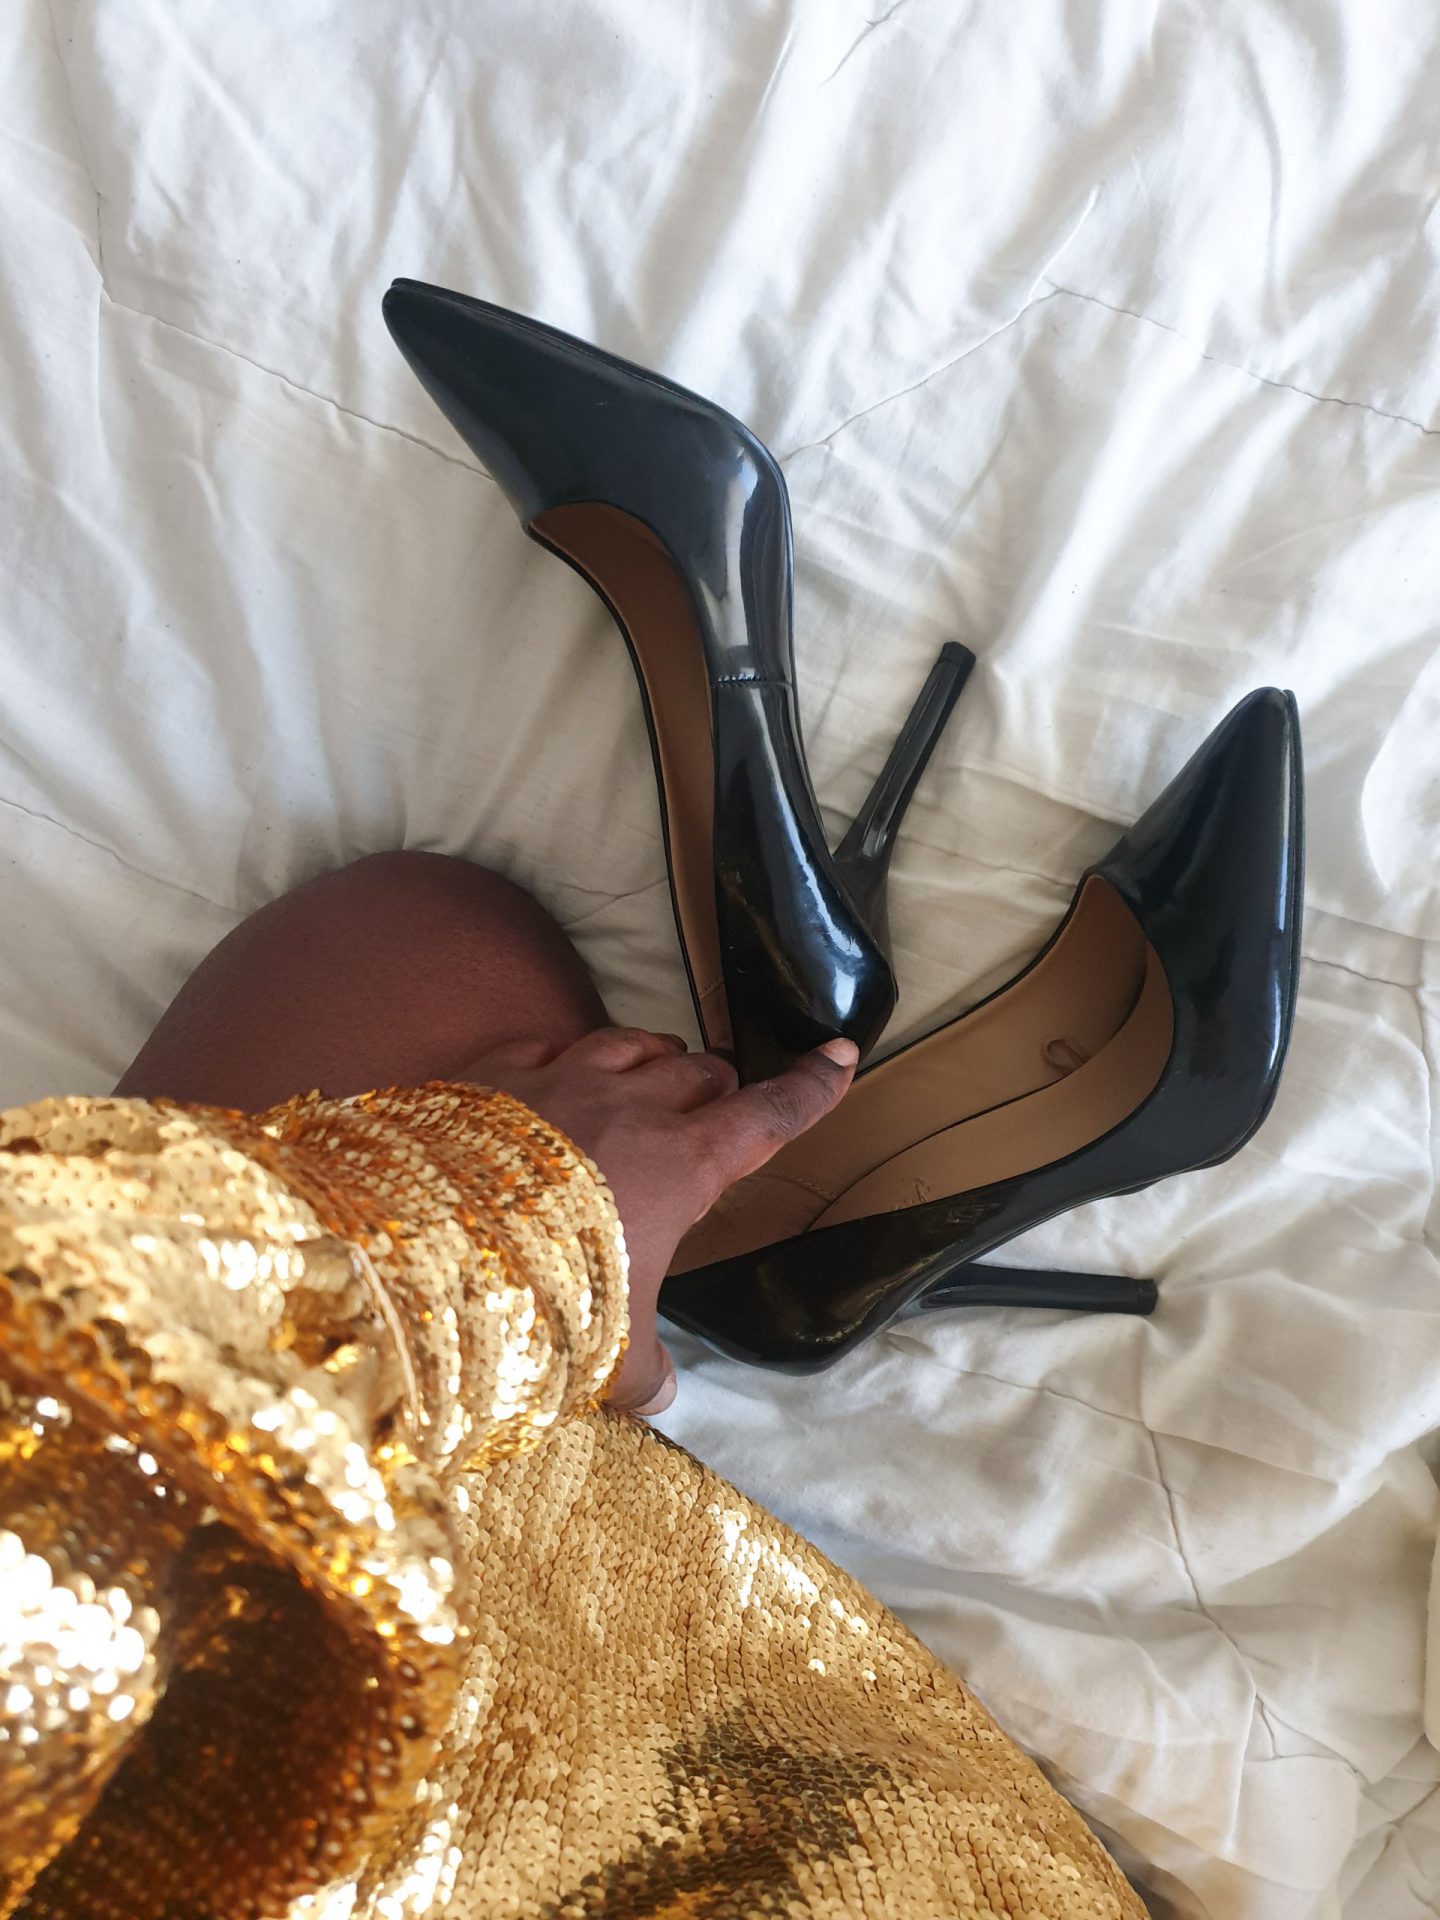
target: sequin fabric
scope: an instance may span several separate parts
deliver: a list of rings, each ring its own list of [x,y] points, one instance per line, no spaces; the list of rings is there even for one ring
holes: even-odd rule
[[[1091,1833],[963,1687],[872,1599],[760,1508],[643,1426],[596,1405],[624,1345],[625,1254],[612,1203],[589,1162],[529,1111],[483,1089],[438,1086],[335,1103],[311,1097],[257,1118],[120,1101],[52,1101],[0,1117],[0,1909],[33,1920],[405,1920],[616,1916],[1142,1916],[1143,1910]]]

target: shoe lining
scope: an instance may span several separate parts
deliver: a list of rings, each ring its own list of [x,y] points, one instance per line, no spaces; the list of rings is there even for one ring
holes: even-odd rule
[[[684,1241],[671,1271],[684,1272],[816,1227],[949,1197],[1035,1170],[1089,1145],[1135,1110],[1155,1087],[1171,1051],[1174,1012],[1162,966],[1133,915],[1106,881],[1091,877],[1050,948],[1009,986],[968,1013],[861,1075],[839,1108],[748,1180],[730,1189]]]
[[[642,522],[610,505],[589,503],[549,509],[532,521],[529,532],[581,572],[607,602],[627,641],[641,685],[662,794],[666,848],[677,923],[706,1046],[729,1048],[732,1035],[723,977],[713,874],[714,753],[709,681],[695,609],[683,578],[663,544]]]

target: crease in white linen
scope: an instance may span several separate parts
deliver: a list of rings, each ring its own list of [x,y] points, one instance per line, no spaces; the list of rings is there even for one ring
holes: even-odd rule
[[[1154,326],[1188,341],[1199,358],[1211,364],[1227,368],[1261,384],[1289,392],[1324,405],[1352,407],[1380,418],[1408,426],[1428,436],[1440,438],[1440,427],[1431,426],[1406,414],[1389,411],[1367,401],[1313,391],[1297,384],[1264,374],[1207,351],[1193,341],[1183,328],[1174,326],[1151,315],[1112,303],[1078,289],[1056,284],[1054,292],[1093,304],[1146,325]]]

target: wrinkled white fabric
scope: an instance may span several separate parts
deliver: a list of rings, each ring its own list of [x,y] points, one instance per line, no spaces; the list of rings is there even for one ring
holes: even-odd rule
[[[1,10],[0,651],[0,1099],[105,1088],[203,951],[247,911],[316,870],[394,844],[458,851],[511,871],[562,916],[623,1020],[686,1024],[644,728],[623,651],[584,586],[531,545],[390,346],[378,302],[393,274],[430,278],[533,312],[688,382],[750,420],[784,461],[798,528],[798,656],[812,773],[835,831],[861,797],[941,639],[967,639],[982,661],[918,797],[895,868],[894,914],[908,1034],[1003,978],[1046,935],[1080,870],[1251,685],[1292,685],[1305,723],[1310,833],[1305,962],[1292,1058],[1272,1120],[1235,1162],[1052,1222],[1014,1258],[1158,1276],[1163,1304],[1150,1323],[991,1312],[901,1324],[820,1380],[771,1379],[678,1344],[683,1388],[666,1428],[810,1535],[899,1609],[1105,1828],[1160,1914],[1231,1920],[1420,1920],[1440,1889],[1440,1761],[1421,1724],[1440,1418],[1440,1278],[1432,1216],[1440,975],[1440,19],[1429,0],[878,0],[750,0],[643,7],[638,0],[13,1]],[[1440,1739],[1440,1617],[1431,1618],[1431,1734]]]

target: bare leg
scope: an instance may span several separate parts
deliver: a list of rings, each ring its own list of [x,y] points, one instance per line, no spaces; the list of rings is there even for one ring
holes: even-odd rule
[[[456,1073],[480,1055],[520,1039],[563,1048],[609,1020],[599,994],[562,929],[529,895],[497,874],[457,858],[415,851],[374,855],[314,880],[260,909],[223,940],[190,977],[118,1085],[118,1093],[256,1110],[313,1088],[337,1098],[387,1085],[411,1085]]]

